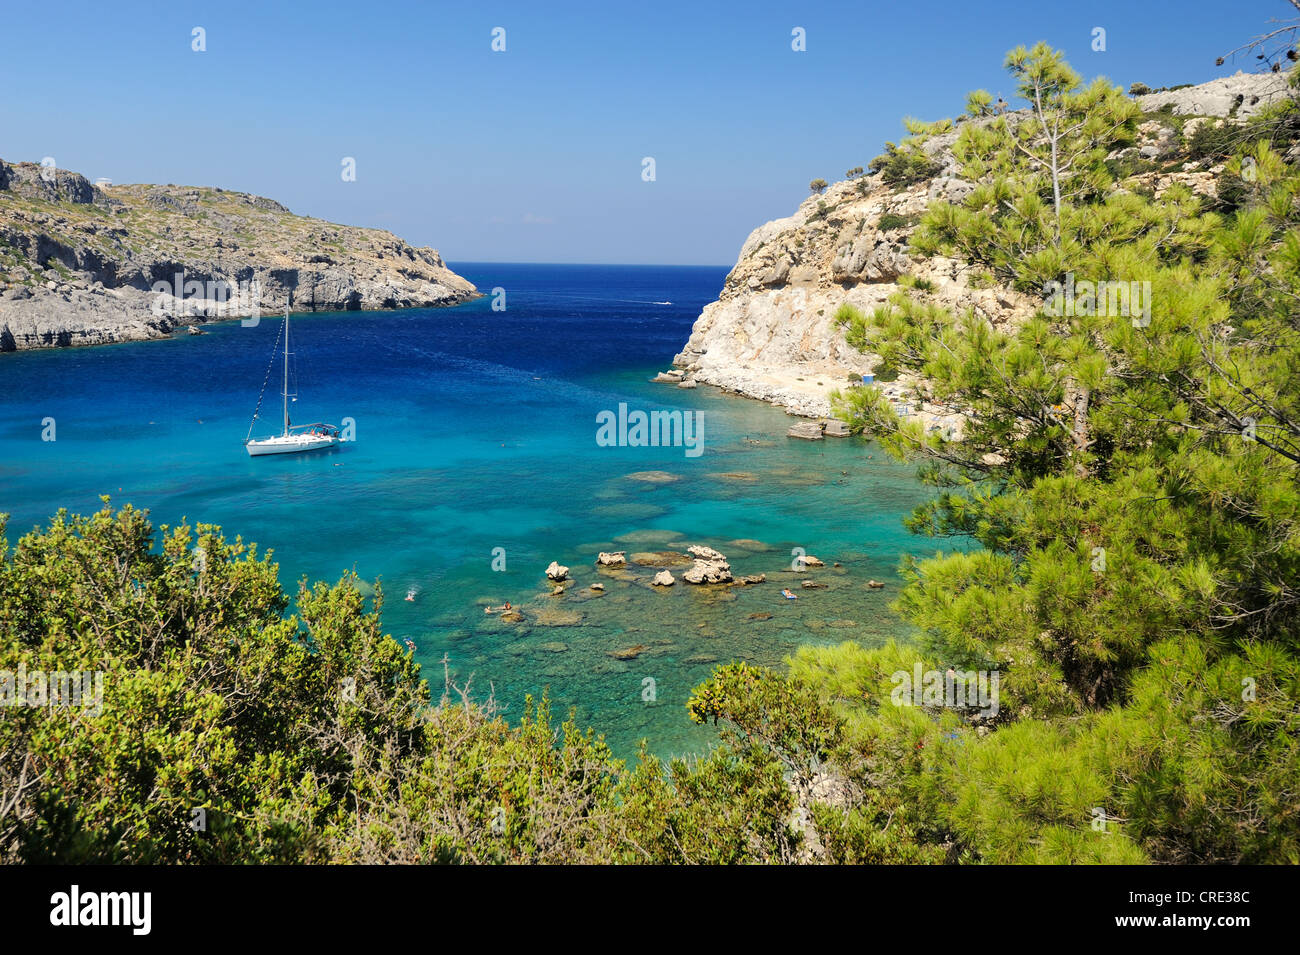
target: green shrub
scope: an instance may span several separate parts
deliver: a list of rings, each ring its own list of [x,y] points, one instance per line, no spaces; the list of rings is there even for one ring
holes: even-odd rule
[[[1205,119],[1194,131],[1187,141],[1187,149],[1190,160],[1199,160],[1208,158],[1216,161],[1228,158],[1243,145],[1249,142],[1250,134],[1248,130],[1240,126],[1220,120]]]
[[[942,166],[932,159],[918,146],[905,143],[901,146],[891,142],[886,142],[886,152],[873,159],[869,165],[872,172],[881,174],[883,180],[897,188],[904,188],[937,175]]]
[[[896,229],[903,228],[913,225],[917,221],[915,216],[905,216],[892,213],[886,213],[879,218],[878,227],[881,231],[888,231]]]

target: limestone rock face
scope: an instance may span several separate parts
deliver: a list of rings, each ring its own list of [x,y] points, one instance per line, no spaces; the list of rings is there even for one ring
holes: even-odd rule
[[[830,393],[875,370],[878,358],[849,346],[833,316],[845,302],[868,314],[900,291],[958,313],[968,308],[994,326],[1012,328],[1033,315],[1042,297],[975,280],[966,264],[941,257],[914,257],[907,246],[920,217],[933,203],[962,201],[976,185],[963,179],[951,150],[959,131],[932,136],[924,146],[940,170],[933,178],[897,191],[877,175],[836,182],[821,195],[805,198],[793,215],[760,225],[747,238],[717,300],[705,306],[674,363],[696,381],[775,404],[798,416],[818,418],[831,416]],[[1143,111],[1153,112],[1168,104],[1176,114],[1245,119],[1286,95],[1286,74],[1234,75],[1185,89],[1136,97]],[[1149,186],[1159,193],[1179,182],[1207,198],[1215,195],[1215,170],[1187,168],[1174,172],[1143,172],[1124,186]],[[1133,155],[1153,165],[1167,160],[1178,144],[1175,128],[1157,119],[1143,121]],[[914,402],[912,412],[927,427],[951,422]],[[904,375],[892,386],[900,398],[925,385]],[[1013,112],[1007,115],[1013,124],[1026,114]]]
[[[1287,75],[1283,73],[1248,74],[1240,71],[1234,75],[1181,89],[1147,94],[1135,98],[1144,112],[1155,112],[1166,106],[1171,106],[1174,113],[1179,115],[1224,117],[1232,115],[1240,119],[1248,119],[1287,95]]]
[[[53,167],[48,168],[32,163],[23,163],[12,165],[0,161],[0,190],[8,191],[19,197],[50,202],[63,202],[77,204],[89,204],[95,200],[95,188],[83,175]]]
[[[663,570],[656,574],[652,581],[652,586],[674,586],[675,580],[668,570]]]
[[[559,565],[557,561],[552,561],[548,566],[545,572],[548,579],[555,581],[563,581],[568,579],[570,567]]]
[[[605,566],[618,565],[626,564],[626,551],[619,552],[599,552],[597,560],[597,564]]]
[[[956,309],[974,307],[998,325],[1033,312],[1030,298],[1014,291],[971,288],[967,271],[951,259],[915,259],[908,253],[908,240],[920,216],[933,200],[957,201],[974,188],[951,173],[898,192],[875,176],[836,183],[822,196],[809,197],[791,217],[770,222],[750,234],[718,300],[704,307],[686,344],[673,362],[697,381],[774,403],[799,416],[824,417],[831,415],[829,393],[874,370],[878,360],[850,346],[834,318],[845,301],[869,313],[914,279],[925,280],[936,303]],[[934,137],[940,151],[956,137]]]
[[[473,284],[448,269],[436,249],[413,247],[387,231],[343,226],[293,214],[274,200],[220,189],[148,185],[97,186],[74,172],[0,160],[0,350],[99,344],[163,337],[180,327],[211,319],[281,314],[287,306],[294,311],[338,311],[451,305],[478,296]]]

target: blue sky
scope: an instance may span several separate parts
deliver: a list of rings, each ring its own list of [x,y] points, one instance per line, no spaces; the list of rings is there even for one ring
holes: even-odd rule
[[[1155,86],[1197,82],[1254,66],[1250,60],[1214,67],[1214,58],[1295,12],[1284,0],[1152,2],[804,2],[398,3],[323,0],[315,3],[7,3],[0,31],[0,159],[37,161],[46,156],[93,179],[220,186],[274,197],[298,213],[391,230],[418,245],[434,245],[450,260],[731,264],[752,228],[794,210],[812,178],[838,179],[900,136],[902,115],[932,119],[958,113],[970,88],[1013,93],[1000,67],[1006,49],[1043,39],[1063,49],[1080,73]],[[1106,29],[1106,52],[1092,51],[1093,27]],[[356,159],[356,182],[341,179],[343,157]],[[492,51],[492,29],[505,28],[506,52]],[[806,52],[791,50],[793,28],[806,30]],[[206,30],[206,52],[191,50],[194,27]],[[656,180],[642,181],[642,158],[654,156]]]

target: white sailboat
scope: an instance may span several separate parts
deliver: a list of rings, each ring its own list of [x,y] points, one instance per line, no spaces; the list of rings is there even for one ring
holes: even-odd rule
[[[341,442],[338,427],[322,423],[294,426],[290,423],[289,408],[289,315],[287,306],[282,329],[284,345],[283,384],[282,390],[283,406],[283,427],[282,434],[253,441],[251,434],[259,415],[266,386],[265,380],[244,447],[250,456],[302,452],[329,447]],[[268,366],[267,381],[271,374]],[[275,357],[273,352],[272,365]]]

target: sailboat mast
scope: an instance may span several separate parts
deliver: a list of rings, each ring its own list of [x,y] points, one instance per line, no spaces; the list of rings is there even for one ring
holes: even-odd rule
[[[282,394],[283,398],[283,433],[286,437],[289,433],[289,418],[287,404],[288,356],[289,358],[289,314],[286,308],[285,327],[284,381]]]

